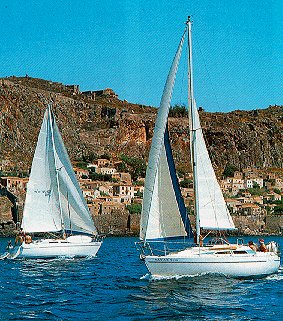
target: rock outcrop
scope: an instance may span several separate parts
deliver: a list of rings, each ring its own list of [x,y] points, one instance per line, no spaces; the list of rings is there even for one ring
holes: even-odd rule
[[[20,170],[30,167],[33,154],[43,114],[47,104],[52,100],[54,101],[54,110],[61,132],[69,153],[72,159],[90,158],[94,155],[98,156],[107,153],[115,158],[121,153],[146,159],[149,151],[156,113],[156,109],[122,101],[115,97],[99,96],[94,100],[83,94],[75,94],[52,82],[30,78],[20,78],[13,77],[0,80],[0,143],[1,159],[8,159]],[[243,111],[236,111],[228,113],[210,113],[201,111],[200,115],[210,155],[216,169],[223,169],[228,162],[239,168],[254,165],[260,167],[268,166],[283,167],[283,106],[273,106],[263,110]],[[172,142],[173,151],[178,169],[186,171],[189,167],[189,158],[188,119],[183,117],[169,119],[170,138]]]

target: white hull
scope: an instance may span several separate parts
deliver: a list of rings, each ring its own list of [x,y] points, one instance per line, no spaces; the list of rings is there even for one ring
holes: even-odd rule
[[[72,236],[65,240],[63,239],[41,239],[33,242],[29,244],[24,243],[19,247],[15,253],[15,258],[44,258],[69,257],[95,257],[102,243],[101,241],[93,241],[90,237],[82,236],[84,237]]]
[[[200,249],[196,247],[197,248],[191,248],[183,251],[162,256],[145,256],[145,263],[152,276],[158,277],[163,276],[167,277],[174,276],[191,276],[212,273],[222,274],[234,277],[248,277],[268,275],[277,272],[280,264],[280,260],[279,256],[272,252],[256,252],[250,251],[248,247],[244,247],[240,250],[247,250],[247,254],[235,254],[236,251],[232,251],[228,254],[220,253],[204,247]]]

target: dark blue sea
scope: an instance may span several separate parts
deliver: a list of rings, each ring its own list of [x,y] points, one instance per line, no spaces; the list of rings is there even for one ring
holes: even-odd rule
[[[235,279],[222,276],[211,275],[162,280],[153,280],[149,279],[144,263],[140,261],[134,243],[138,239],[129,237],[121,238],[108,238],[104,242],[95,259],[18,260],[0,260],[1,273],[0,278],[0,320],[151,320],[277,320],[283,320],[283,270],[277,274],[260,279]],[[3,253],[8,239],[1,238],[0,243],[0,252]],[[274,239],[283,246],[283,237],[269,237],[264,240]],[[253,240],[258,241],[255,236]]]

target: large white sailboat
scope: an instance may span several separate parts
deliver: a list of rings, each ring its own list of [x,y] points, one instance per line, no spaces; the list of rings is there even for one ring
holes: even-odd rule
[[[65,257],[80,257],[95,256],[100,247],[102,242],[98,235],[85,200],[81,191],[66,150],[58,128],[50,104],[45,112],[32,164],[30,176],[28,184],[21,226],[22,232],[21,239],[22,243],[14,248],[11,254],[11,258],[42,258]],[[47,235],[43,238],[31,239],[30,235],[36,233],[41,233],[41,235]]]
[[[280,259],[274,242],[269,247],[270,251],[266,252],[255,251],[242,243],[231,244],[225,239],[220,237],[206,245],[204,232],[207,236],[211,230],[220,235],[222,231],[236,229],[230,215],[211,163],[204,139],[194,96],[192,65],[192,52],[191,21],[189,16],[186,27],[168,75],[156,121],[149,158],[146,176],[141,221],[139,246],[141,250],[141,257],[145,262],[147,268],[152,276],[176,276],[195,275],[207,273],[218,273],[230,276],[243,277],[266,275],[277,272],[280,264]],[[193,171],[194,193],[194,207],[196,222],[195,244],[191,244],[177,251],[174,242],[170,245],[173,239],[183,239],[193,236],[189,220],[181,194],[174,164],[169,140],[167,124],[171,98],[181,53],[186,35],[188,33],[188,64],[189,68],[188,77],[188,91],[190,130],[190,148]],[[158,247],[161,242],[163,249],[162,253]],[[171,245],[175,250],[169,251]]]

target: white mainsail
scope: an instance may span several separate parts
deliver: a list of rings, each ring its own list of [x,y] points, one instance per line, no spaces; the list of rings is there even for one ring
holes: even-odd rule
[[[96,229],[91,218],[87,205],[84,199],[78,183],[62,139],[55,120],[49,106],[45,113],[38,139],[37,145],[32,165],[27,191],[22,223],[22,228],[27,232],[46,232],[66,230],[70,230],[74,232],[82,232],[92,234],[97,234]]]
[[[48,110],[46,110],[40,131],[31,169],[27,190],[22,223],[21,227],[27,232],[38,232],[61,231],[61,222],[59,205],[58,200],[59,198],[56,186],[56,173],[51,130],[49,120]]]
[[[168,137],[167,126],[167,122],[170,106],[171,98],[185,35],[185,32],[180,43],[169,73],[167,79],[160,105],[156,121],[148,163],[146,175],[142,210],[140,230],[140,239],[144,240],[157,239],[161,239],[173,237],[186,236],[187,234],[186,230],[189,226],[187,219],[186,211],[177,181],[173,160],[171,156],[171,149]]]
[[[194,183],[195,195],[197,195],[196,202],[196,212],[198,213],[199,221],[199,226],[204,229],[212,230],[216,229],[219,230],[236,229],[230,215],[212,165],[205,142],[200,123],[199,116],[195,101],[193,101],[190,115],[191,119],[191,139],[192,157],[195,164]]]

